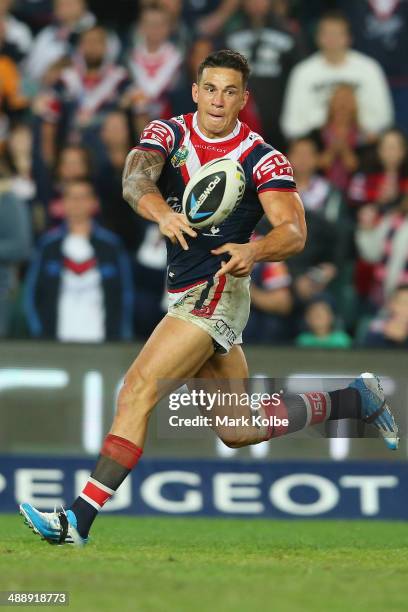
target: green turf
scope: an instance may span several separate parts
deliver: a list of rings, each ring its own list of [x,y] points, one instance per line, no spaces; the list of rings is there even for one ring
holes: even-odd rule
[[[92,532],[92,542],[84,549],[51,546],[42,541],[23,525],[22,517],[0,515],[0,590],[64,590],[70,592],[70,607],[61,609],[88,611],[177,612],[255,612],[259,611],[294,612],[365,612],[407,610],[408,525],[404,523],[374,522],[287,521],[202,519],[100,517]]]

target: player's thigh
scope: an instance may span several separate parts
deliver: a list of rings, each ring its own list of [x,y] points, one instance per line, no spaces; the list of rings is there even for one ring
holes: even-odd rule
[[[173,384],[164,382],[175,379],[182,380],[195,376],[197,372],[211,357],[214,351],[212,339],[207,332],[192,323],[173,317],[166,316],[158,325],[129,369],[125,378],[125,385],[130,385],[136,380],[150,390],[154,389],[157,393],[156,400],[173,388]]]
[[[188,388],[198,390],[202,389],[208,393],[213,393],[218,394],[218,392],[233,393],[245,393],[247,387],[248,367],[244,353],[240,345],[234,345],[227,355],[223,355],[215,352],[197,372],[193,380],[188,383]]]
[[[214,353],[199,370],[195,376],[195,378],[211,378],[223,380],[229,379],[242,380],[247,379],[249,374],[248,367],[244,352],[240,345],[234,345],[231,349],[228,354],[224,355],[218,353]]]

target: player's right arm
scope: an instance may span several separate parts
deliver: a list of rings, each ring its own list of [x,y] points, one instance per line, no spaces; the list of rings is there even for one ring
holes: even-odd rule
[[[178,241],[184,250],[188,250],[188,246],[183,234],[184,233],[196,238],[196,233],[188,224],[184,215],[174,212],[164,199],[156,185],[165,163],[165,158],[160,150],[136,148],[130,152],[126,160],[123,176],[123,196],[135,212],[148,220],[158,223],[161,233],[174,243]]]

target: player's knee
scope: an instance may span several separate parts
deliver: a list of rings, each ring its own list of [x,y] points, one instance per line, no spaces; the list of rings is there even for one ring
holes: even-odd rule
[[[252,443],[241,436],[240,436],[233,432],[223,432],[219,437],[224,444],[231,449],[235,449],[240,448]]]
[[[119,415],[130,410],[132,411],[136,410],[145,413],[147,417],[153,408],[157,400],[157,391],[155,381],[144,375],[142,371],[138,369],[134,369],[131,375],[127,376],[121,389],[118,397],[117,414]]]

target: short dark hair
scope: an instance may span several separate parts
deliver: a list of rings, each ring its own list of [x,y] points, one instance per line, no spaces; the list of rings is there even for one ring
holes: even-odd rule
[[[344,24],[348,31],[351,32],[351,25],[349,20],[345,14],[340,10],[336,9],[332,9],[325,12],[320,18],[318,23],[319,27],[323,22],[328,21],[336,21]]]
[[[243,81],[244,87],[246,87],[250,74],[250,70],[248,62],[245,56],[235,51],[227,49],[216,51],[207,56],[203,62],[199,65],[197,76],[197,81],[200,81],[205,68],[229,68],[241,73]]]

